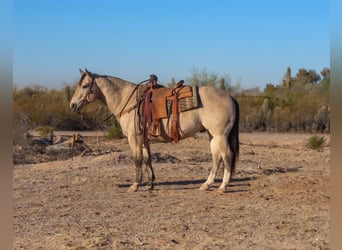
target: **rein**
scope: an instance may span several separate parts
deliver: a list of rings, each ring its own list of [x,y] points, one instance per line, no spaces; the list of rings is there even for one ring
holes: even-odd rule
[[[116,116],[115,115],[116,119],[120,119],[122,115],[130,112],[136,108],[137,108],[138,104],[138,102],[131,106],[127,108],[128,103],[131,99],[133,96],[135,92],[141,85],[141,84],[146,82],[150,80],[151,79],[147,79],[147,80],[142,81],[137,84],[136,85],[130,95],[125,103],[122,108],[120,112]]]
[[[121,110],[118,114],[118,115],[114,116],[117,118],[115,119],[119,119],[123,114],[128,113],[137,107],[137,103],[131,106],[126,109],[126,107],[128,104],[128,103],[131,99],[133,95],[137,89],[140,85],[141,84],[137,84],[134,88],[124,105]]]
[[[101,125],[107,121],[112,117],[115,115],[112,112],[110,115],[105,118],[105,119],[98,123],[95,123],[95,126],[97,126]],[[90,127],[87,123],[85,119],[85,112],[80,112],[81,118],[82,121],[87,128],[91,128]]]

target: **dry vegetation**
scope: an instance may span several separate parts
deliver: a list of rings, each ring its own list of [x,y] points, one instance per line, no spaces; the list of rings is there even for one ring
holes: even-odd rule
[[[329,100],[330,78],[330,70],[326,68],[322,70],[320,75],[313,70],[300,69],[296,76],[291,76],[291,70],[288,68],[282,83],[277,85],[272,84],[268,84],[262,92],[258,89],[252,90],[243,90],[231,84],[228,76],[222,77],[215,73],[209,73],[205,70],[193,72],[193,76],[189,79],[186,79],[186,84],[196,85],[200,86],[205,85],[211,85],[232,92],[240,104],[240,131],[244,131],[298,132],[330,132],[330,107]],[[67,86],[60,90],[49,90],[45,88],[36,86],[20,89],[13,89],[14,111],[24,113],[29,119],[31,123],[31,128],[36,128],[39,126],[49,126],[59,130],[90,130],[107,128],[111,126],[115,123],[114,118],[102,123],[109,115],[108,108],[98,102],[89,105],[85,108],[83,116],[73,113],[69,107],[69,100],[74,90],[73,87]],[[171,84],[176,81],[174,79]]]
[[[208,192],[199,191],[199,186],[207,176],[210,165],[210,156],[207,137],[203,134],[180,142],[179,145],[169,144],[152,144],[153,162],[157,178],[155,191],[147,191],[144,186],[136,193],[125,193],[134,178],[133,162],[126,139],[110,141],[102,137],[84,137],[84,142],[91,150],[85,154],[62,160],[39,163],[15,164],[13,185],[14,191],[14,249],[329,249],[329,212],[330,194],[329,190],[330,136],[326,134],[324,147],[319,151],[309,149],[306,144],[311,135],[306,134],[250,133],[241,133],[241,152],[236,174],[226,193],[222,195],[215,192],[219,182]],[[220,171],[218,178],[223,177]]]
[[[97,102],[86,107],[86,115],[82,118],[69,109],[68,104],[73,88],[67,85],[63,90],[48,90],[41,87],[30,87],[13,90],[14,115],[13,144],[14,177],[13,181],[14,219],[14,249],[329,249],[330,157],[330,134],[320,134],[313,143],[309,141],[313,134],[287,133],[273,133],[281,131],[329,132],[330,124],[329,92],[330,84],[330,69],[323,69],[320,76],[315,71],[302,69],[293,77],[289,67],[282,82],[278,85],[268,84],[263,91],[243,91],[217,75],[196,71],[188,83],[196,85],[213,85],[233,92],[240,104],[240,131],[268,131],[261,133],[241,133],[241,151],[236,173],[226,193],[221,195],[215,192],[219,182],[209,191],[198,191],[208,174],[212,162],[207,136],[203,134],[182,141],[178,144],[152,144],[153,162],[157,178],[155,191],[147,191],[144,186],[136,193],[125,193],[135,176],[132,156],[128,147],[127,139],[109,140],[100,132],[81,132],[84,140],[74,145],[67,143],[73,131],[60,140],[67,141],[49,148],[52,139],[29,137],[28,130],[42,126],[40,131],[102,129],[113,126],[113,120],[101,123],[108,115],[108,109]],[[120,137],[120,128],[116,125],[107,130],[109,136]],[[216,178],[222,178],[222,170]],[[317,144],[319,150],[311,149]]]

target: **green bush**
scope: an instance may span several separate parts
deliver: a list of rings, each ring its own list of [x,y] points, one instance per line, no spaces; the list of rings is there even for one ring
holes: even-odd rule
[[[44,126],[40,127],[37,129],[41,137],[48,137],[49,134],[53,133],[55,129],[53,127],[49,126]]]
[[[119,139],[123,138],[122,130],[121,130],[120,126],[113,125],[111,126],[107,129],[107,131],[106,135],[108,139]]]
[[[323,146],[325,142],[325,137],[323,136],[319,136],[316,135],[312,136],[308,139],[307,146],[308,147],[312,149],[318,149],[316,150],[322,149]]]

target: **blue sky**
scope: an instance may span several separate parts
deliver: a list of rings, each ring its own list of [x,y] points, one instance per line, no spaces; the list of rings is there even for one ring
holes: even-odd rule
[[[96,73],[116,76],[136,83],[147,78],[152,73],[158,75],[160,82],[167,83],[173,77],[177,80],[191,78],[191,70],[195,68],[201,70],[205,68],[209,72],[215,72],[221,75],[229,75],[233,84],[239,81],[244,88],[260,86],[261,90],[268,83],[278,84],[285,73],[287,67],[290,66],[294,75],[299,68],[314,69],[319,73],[323,68],[330,66],[330,8],[328,0],[262,0],[258,1],[248,0],[233,1],[225,0],[168,0],[160,1],[146,0],[142,1],[134,0],[117,1],[63,0],[54,1],[50,0],[13,0],[13,82],[18,86],[37,85],[60,89],[64,83],[73,84],[79,79],[79,68],[85,68]]]

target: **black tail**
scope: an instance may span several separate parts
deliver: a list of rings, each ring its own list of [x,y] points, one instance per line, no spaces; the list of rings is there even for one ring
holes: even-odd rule
[[[234,175],[235,172],[236,162],[238,158],[239,152],[239,120],[240,116],[239,109],[239,105],[237,101],[233,96],[232,99],[235,106],[235,109],[236,115],[233,127],[228,136],[228,143],[232,152],[232,156],[231,163],[232,163],[231,168],[231,176]]]

